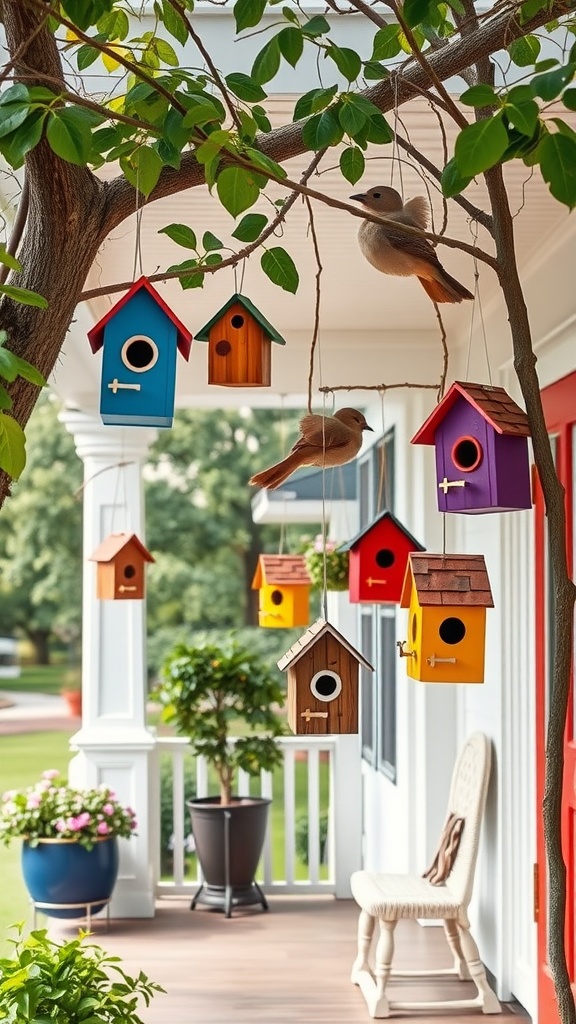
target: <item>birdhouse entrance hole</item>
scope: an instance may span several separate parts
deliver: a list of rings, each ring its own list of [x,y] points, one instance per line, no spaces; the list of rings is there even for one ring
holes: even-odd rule
[[[151,338],[141,335],[136,335],[126,340],[121,351],[121,358],[125,366],[134,372],[141,373],[150,370],[157,362],[159,355],[159,351],[157,345]]]
[[[481,445],[474,437],[466,436],[457,440],[454,445],[451,452],[451,457],[456,468],[464,472],[471,472],[479,466],[482,460],[483,454]]]
[[[283,602],[283,592],[279,590],[275,590],[271,592],[270,598],[272,603],[277,606]]]
[[[244,324],[244,317],[240,314],[234,314],[231,319],[231,324],[233,328],[240,329]]]
[[[313,676],[310,685],[311,692],[319,701],[328,702],[333,700],[341,693],[342,687],[342,680],[338,674],[329,670],[322,670]]]
[[[395,561],[395,554],[391,549],[383,548],[376,553],[375,560],[378,566],[383,569],[391,567]]]
[[[136,574],[136,568],[132,565],[129,564],[124,567],[123,573],[125,578],[132,579]]]
[[[460,619],[456,617],[448,617],[439,625],[439,633],[441,640],[447,644],[454,645],[460,643],[463,639],[466,633],[466,628],[464,622]]]
[[[228,355],[231,351],[232,347],[229,341],[222,339],[217,342],[215,346],[215,350],[216,354],[220,356],[224,356]]]

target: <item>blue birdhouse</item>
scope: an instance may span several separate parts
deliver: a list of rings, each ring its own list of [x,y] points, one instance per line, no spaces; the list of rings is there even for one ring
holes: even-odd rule
[[[177,318],[147,279],[143,275],[88,333],[89,342],[94,353],[103,347],[100,411],[103,423],[114,425],[171,427],[173,419],[175,394],[176,350],[188,361],[193,335]]]

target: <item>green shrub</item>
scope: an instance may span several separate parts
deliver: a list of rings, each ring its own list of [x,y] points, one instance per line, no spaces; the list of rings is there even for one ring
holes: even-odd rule
[[[298,817],[296,823],[295,844],[296,852],[304,864],[308,865],[309,861],[308,838],[309,829],[308,824],[308,815]],[[323,864],[327,862],[327,850],[328,818],[327,814],[321,814],[319,820],[319,862]]]

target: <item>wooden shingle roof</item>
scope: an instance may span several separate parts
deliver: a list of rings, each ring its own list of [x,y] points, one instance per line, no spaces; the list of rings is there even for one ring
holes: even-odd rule
[[[134,533],[120,532],[122,533],[114,533],[105,538],[89,558],[89,560],[100,562],[110,562],[125,547],[130,544],[134,545],[144,560],[150,562],[156,561],[139,539]]]
[[[412,553],[409,556],[400,603],[402,607],[409,607],[412,583],[416,590],[418,601],[421,606],[439,606],[443,605],[464,606],[493,607],[493,601],[484,555]]]
[[[374,671],[373,667],[344,637],[339,631],[324,619],[318,618],[290,648],[277,663],[279,669],[284,670],[296,663],[324,634],[329,633],[362,665],[370,671]]]
[[[411,440],[412,444],[434,444],[434,437],[436,429],[447,413],[460,398],[464,398],[485,418],[497,433],[516,436],[530,436],[527,415],[507,393],[503,388],[467,382],[455,381],[443,399],[436,407]]]
[[[303,555],[288,555],[260,554],[258,565],[252,583],[252,589],[259,589],[264,585],[303,585],[310,586],[312,581],[308,572]]]
[[[197,341],[207,342],[209,339],[209,333],[212,327],[222,318],[232,305],[239,303],[256,321],[270,339],[272,341],[282,345],[286,344],[285,340],[269,322],[253,303],[245,296],[238,294],[234,294],[209,321],[197,333],[195,337]]]

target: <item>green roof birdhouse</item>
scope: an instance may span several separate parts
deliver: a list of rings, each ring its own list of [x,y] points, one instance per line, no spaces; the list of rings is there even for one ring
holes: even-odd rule
[[[235,294],[196,335],[196,340],[208,342],[209,349],[208,362],[208,383],[223,386],[242,387],[271,386],[271,342],[284,345],[285,341],[251,301],[244,296]]]

